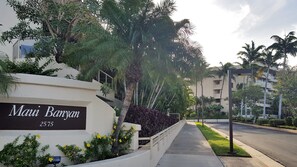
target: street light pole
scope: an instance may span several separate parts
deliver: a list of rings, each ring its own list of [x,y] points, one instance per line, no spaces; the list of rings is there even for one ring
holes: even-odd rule
[[[234,152],[233,145],[233,125],[232,114],[233,116],[232,107],[233,106],[232,99],[232,77],[234,74],[241,75],[245,74],[246,75],[250,75],[252,73],[251,70],[252,69],[228,69],[228,93],[229,111],[229,133],[230,149],[229,154],[237,154]]]
[[[229,133],[230,149],[229,153],[232,154],[236,154],[234,153],[233,144],[233,130],[232,115],[233,115],[232,110],[232,104],[233,106],[232,101],[232,69],[229,69],[228,72],[228,94],[229,110]]]

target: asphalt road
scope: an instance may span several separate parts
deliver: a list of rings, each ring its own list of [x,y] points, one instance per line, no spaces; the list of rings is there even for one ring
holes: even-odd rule
[[[294,134],[286,132],[282,132],[280,131],[254,127],[242,125],[234,124],[233,127],[233,134],[234,138],[250,146],[282,164],[287,167],[297,167],[297,134]],[[229,134],[229,127],[228,123],[207,123],[212,127],[226,134]]]

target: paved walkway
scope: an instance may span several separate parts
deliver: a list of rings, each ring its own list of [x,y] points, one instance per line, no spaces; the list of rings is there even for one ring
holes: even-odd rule
[[[181,130],[167,151],[163,156],[156,167],[223,167],[222,163],[219,159],[213,152],[210,146],[202,134],[196,126],[194,122],[187,122]]]

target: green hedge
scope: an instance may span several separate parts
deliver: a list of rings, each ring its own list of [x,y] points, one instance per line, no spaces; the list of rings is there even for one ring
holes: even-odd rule
[[[281,125],[285,125],[286,124],[284,119],[272,119],[270,120],[269,121],[269,125],[273,127],[276,127]]]
[[[289,116],[290,117],[286,117],[285,120],[286,125],[291,126],[293,126],[293,118]]]
[[[269,124],[269,120],[267,119],[257,119],[256,123],[259,125]]]
[[[294,126],[296,126],[297,128],[297,117],[295,117],[292,122]]]

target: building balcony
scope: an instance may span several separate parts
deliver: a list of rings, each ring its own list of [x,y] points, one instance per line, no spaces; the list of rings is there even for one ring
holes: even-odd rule
[[[264,106],[264,103],[261,103],[257,102],[256,105],[262,107]],[[271,107],[271,104],[266,104],[266,108],[269,107]]]
[[[220,99],[220,93],[214,93],[214,96],[212,96],[216,99]]]

